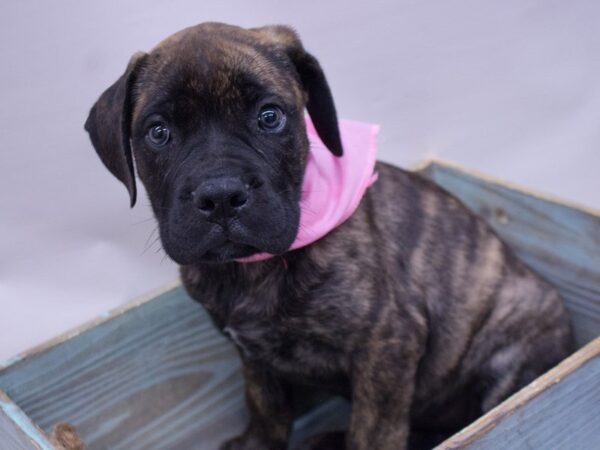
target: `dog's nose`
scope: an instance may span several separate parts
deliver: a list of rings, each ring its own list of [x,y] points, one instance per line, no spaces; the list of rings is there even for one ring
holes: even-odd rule
[[[208,180],[202,183],[197,189],[192,192],[194,203],[200,212],[210,218],[232,217],[238,214],[239,210],[248,202],[248,189],[246,185],[242,180],[232,177],[224,177],[215,179]]]

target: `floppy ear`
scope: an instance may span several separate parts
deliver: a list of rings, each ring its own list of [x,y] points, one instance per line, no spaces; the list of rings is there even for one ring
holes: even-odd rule
[[[342,156],[343,151],[334,101],[327,81],[323,71],[317,59],[305,51],[295,31],[287,26],[274,25],[255,29],[264,40],[277,47],[282,47],[294,65],[304,88],[308,96],[306,107],[319,136],[328,149],[336,156]]]
[[[124,74],[102,94],[92,108],[84,127],[89,134],[93,145],[102,162],[115,177],[125,184],[130,196],[130,204],[132,208],[136,201],[136,186],[132,153],[130,143],[132,106],[132,88],[138,72],[146,54],[140,52],[133,55]]]

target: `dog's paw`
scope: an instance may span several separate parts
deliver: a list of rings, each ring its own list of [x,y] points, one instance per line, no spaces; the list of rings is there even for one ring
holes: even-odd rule
[[[245,445],[244,440],[244,436],[238,436],[238,437],[231,439],[230,440],[223,443],[219,448],[219,450],[240,450],[249,449],[249,447]]]
[[[332,432],[327,432],[316,435],[309,438],[300,445],[296,450],[344,450],[346,447],[345,443],[346,437],[345,432],[341,431],[336,431]]]
[[[231,440],[225,442],[219,446],[219,450],[240,450],[244,448],[243,444],[241,441],[241,437],[236,437],[238,438],[230,439]]]
[[[286,450],[286,444],[280,444],[268,443],[256,436],[247,434],[244,434],[223,443],[219,448],[219,450]]]

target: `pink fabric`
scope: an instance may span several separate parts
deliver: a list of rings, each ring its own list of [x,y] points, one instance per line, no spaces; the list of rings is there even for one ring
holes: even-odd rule
[[[376,138],[379,131],[379,125],[369,124],[345,120],[341,120],[339,124],[344,153],[342,157],[335,157],[321,141],[309,117],[306,117],[307,132],[310,144],[310,152],[304,177],[300,205],[301,211],[299,231],[289,250],[296,249],[311,244],[324,236],[348,219],[357,208],[367,188],[376,181],[377,175],[374,171],[376,156]],[[245,258],[238,259],[242,262],[252,262],[266,259],[274,255],[261,253]]]

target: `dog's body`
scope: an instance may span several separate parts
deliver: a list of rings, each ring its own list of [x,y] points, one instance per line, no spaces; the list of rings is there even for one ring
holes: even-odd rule
[[[290,390],[294,383],[328,388],[353,400],[349,433],[321,436],[306,444],[306,448],[405,449],[410,429],[447,434],[455,431],[564,358],[571,347],[569,321],[558,293],[519,262],[489,228],[449,194],[419,176],[381,163],[376,166],[379,176],[349,220],[312,245],[285,253],[298,229],[301,182],[308,149],[302,115],[305,102],[322,139],[336,155],[342,152],[333,102],[318,62],[304,51],[294,33],[282,26],[248,30],[217,24],[205,24],[176,34],[148,55],[135,57],[124,76],[99,99],[86,125],[99,154],[109,169],[127,185],[134,202],[135,186],[129,141],[159,224],[164,248],[181,266],[182,280],[190,295],[206,307],[218,327],[234,341],[243,359],[251,421],[244,435],[223,445],[227,449],[285,449],[292,422]],[[264,261],[243,264],[233,260],[263,251],[280,254]],[[258,115],[270,124],[257,129],[246,118]],[[270,128],[284,110],[287,123]]]

